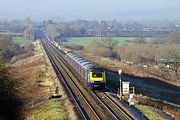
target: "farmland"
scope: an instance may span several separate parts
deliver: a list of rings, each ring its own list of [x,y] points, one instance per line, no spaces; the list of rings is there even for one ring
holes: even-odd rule
[[[26,45],[30,43],[30,40],[27,40],[23,37],[13,37],[13,41],[21,46],[22,46]]]
[[[104,37],[69,37],[71,38],[66,38],[66,39],[68,42],[68,44],[73,44],[78,45],[87,46],[92,43],[95,42],[96,42],[102,39]],[[119,45],[126,44],[127,42],[127,44],[131,42],[132,41],[138,37],[111,37],[116,40],[117,40]],[[145,41],[148,42],[149,42],[155,39],[157,37],[145,37]]]

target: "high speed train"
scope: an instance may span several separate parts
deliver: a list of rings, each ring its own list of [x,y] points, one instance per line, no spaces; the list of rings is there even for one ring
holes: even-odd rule
[[[86,81],[89,85],[91,89],[101,89],[101,90],[105,89],[106,79],[105,75],[105,71],[101,68],[99,68],[95,66],[90,62],[81,57],[80,57],[74,53],[72,52],[67,52],[65,56],[65,60],[82,76]]]
[[[92,63],[85,59],[79,56],[73,52],[72,51],[66,52],[64,52],[61,50],[59,45],[56,44],[58,43],[53,43],[51,41],[51,45],[52,44],[56,47],[56,50],[57,48],[60,55],[69,65],[73,67],[76,72],[83,77],[86,82],[90,87],[90,88],[94,90],[96,89],[101,90],[105,90],[106,78],[105,74],[105,70],[102,68],[100,68],[96,66]]]

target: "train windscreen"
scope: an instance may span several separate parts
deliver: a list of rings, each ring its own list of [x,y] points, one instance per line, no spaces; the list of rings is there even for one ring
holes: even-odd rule
[[[98,77],[102,77],[102,73],[100,72],[93,72],[92,75],[94,78]]]

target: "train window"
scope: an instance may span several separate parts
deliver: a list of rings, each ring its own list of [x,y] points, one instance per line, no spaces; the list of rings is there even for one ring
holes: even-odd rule
[[[102,77],[102,73],[100,72],[93,72],[92,75],[92,77]]]

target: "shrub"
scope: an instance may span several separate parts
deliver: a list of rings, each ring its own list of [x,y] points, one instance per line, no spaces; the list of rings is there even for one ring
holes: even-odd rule
[[[65,47],[72,50],[83,50],[85,48],[81,45],[69,44],[65,44],[64,47]]]

